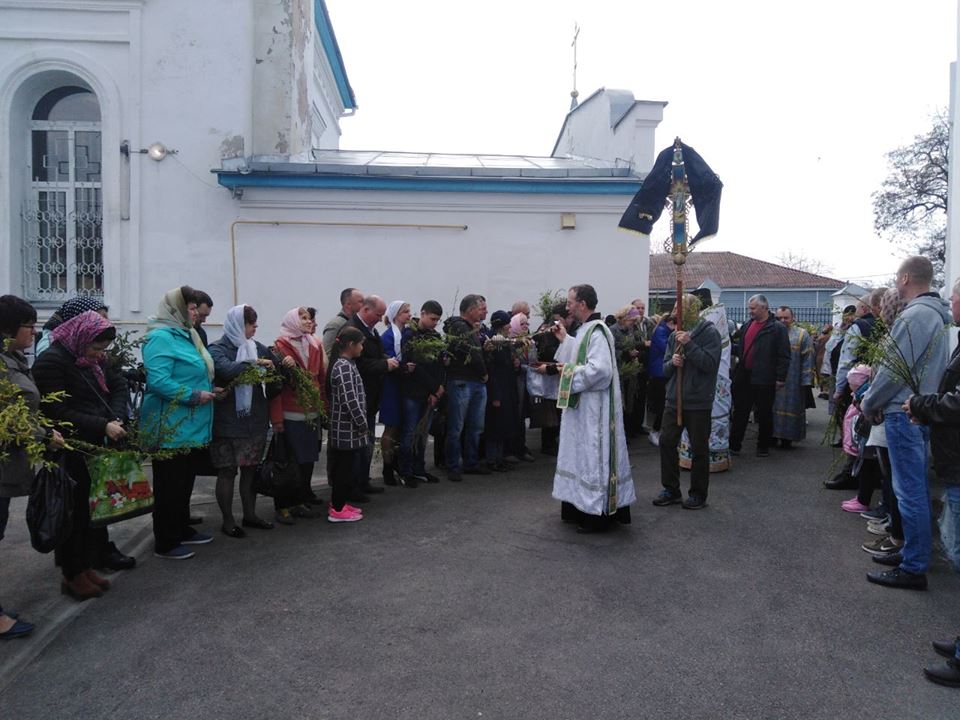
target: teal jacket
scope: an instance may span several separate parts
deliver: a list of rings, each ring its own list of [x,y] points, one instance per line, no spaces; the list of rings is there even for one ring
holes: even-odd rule
[[[184,329],[158,328],[149,333],[142,350],[147,382],[141,409],[141,429],[145,440],[156,442],[159,435],[159,446],[165,448],[198,447],[208,445],[211,439],[213,419],[213,403],[197,404],[200,391],[213,391],[207,372],[207,365],[195,347],[188,331]]]

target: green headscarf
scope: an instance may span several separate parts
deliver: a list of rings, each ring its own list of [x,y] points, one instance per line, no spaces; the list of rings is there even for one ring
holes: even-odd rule
[[[203,345],[201,338],[190,321],[189,309],[180,287],[177,287],[167,292],[159,304],[155,315],[148,318],[148,327],[146,335],[148,338],[152,331],[162,328],[171,328],[185,330],[189,332],[194,345],[198,352],[204,360],[207,367],[208,378],[212,383],[214,376],[214,364],[212,358],[207,350]]]

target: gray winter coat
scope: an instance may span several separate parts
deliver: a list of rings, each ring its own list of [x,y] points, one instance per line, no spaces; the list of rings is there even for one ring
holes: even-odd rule
[[[29,495],[34,477],[34,469],[29,465],[25,449],[14,446],[3,448],[4,453],[8,455],[8,459],[0,465],[0,497],[13,497]],[[32,412],[38,412],[41,395],[34,381],[25,356],[21,352],[12,351],[10,352],[0,352],[0,372],[6,375],[9,380],[20,388],[27,404]],[[38,440],[45,439],[47,432],[38,428],[36,435]]]
[[[701,319],[691,333],[690,342],[684,347],[684,361],[682,377],[682,409],[687,410],[712,410],[716,392],[716,385],[721,356],[721,337],[715,326],[710,322]],[[664,355],[663,367],[664,375],[667,379],[665,407],[677,408],[676,389],[676,369],[672,363],[672,357],[675,352],[676,342],[676,332],[670,334],[667,351]]]
[[[920,381],[919,394],[925,395],[937,392],[939,383],[946,369],[948,356],[948,334],[946,328],[952,321],[947,303],[934,294],[924,294],[910,301],[894,323],[890,331],[890,340],[897,345],[905,360],[913,369],[913,373]],[[861,410],[868,417],[878,412],[889,413],[903,412],[902,405],[913,390],[887,368],[881,367],[861,402]]]

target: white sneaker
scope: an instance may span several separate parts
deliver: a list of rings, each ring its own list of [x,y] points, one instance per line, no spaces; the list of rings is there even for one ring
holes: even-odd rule
[[[656,447],[659,447],[660,437],[660,432],[656,431],[651,431],[648,436],[648,441],[649,439],[650,444]]]
[[[868,521],[867,526],[867,531],[872,534],[883,536],[889,533],[890,522],[886,522]]]

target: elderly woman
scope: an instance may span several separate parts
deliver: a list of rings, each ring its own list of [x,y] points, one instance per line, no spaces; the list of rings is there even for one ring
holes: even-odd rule
[[[304,408],[300,405],[292,374],[294,368],[298,368],[306,374],[324,402],[326,371],[321,343],[313,334],[316,326],[308,307],[297,307],[288,311],[281,322],[281,335],[275,341],[274,350],[281,359],[281,366],[288,379],[283,385],[281,392],[270,401],[270,418],[275,434],[281,434],[293,454],[301,472],[299,493],[274,498],[277,522],[292,525],[295,517],[319,517],[308,505],[320,505],[322,501],[313,492],[311,484],[314,467],[319,458],[321,444],[319,423],[320,417],[316,409]]]
[[[54,422],[69,423],[67,434],[95,445],[121,441],[126,435],[124,424],[127,406],[127,384],[119,370],[106,361],[106,350],[116,336],[116,330],[110,322],[94,311],[87,311],[60,325],[51,332],[51,347],[36,360],[33,371],[40,393],[65,392],[65,400],[45,406],[45,414]],[[95,555],[106,542],[106,529],[91,529],[89,499],[91,481],[84,455],[78,452],[67,452],[66,469],[76,483],[71,533],[55,551],[55,559],[63,574],[60,591],[80,601],[100,596],[111,584],[92,570]]]
[[[418,482],[414,477],[397,474],[400,444],[403,433],[403,412],[400,385],[404,380],[398,377],[399,373],[388,373],[385,378],[380,403],[380,421],[384,426],[381,442],[384,484],[394,486],[399,483],[410,489],[418,487]],[[401,362],[400,372],[412,371],[410,364],[403,364],[401,345],[403,331],[413,316],[408,302],[398,300],[393,302],[388,306],[384,320],[387,328],[381,337],[381,342],[386,356]]]
[[[217,470],[216,497],[223,519],[221,531],[230,537],[243,539],[247,533],[236,523],[233,513],[234,483],[238,467],[240,471],[240,495],[243,511],[242,526],[270,530],[274,525],[257,517],[255,512],[256,494],[254,487],[257,468],[263,456],[269,427],[268,407],[263,384],[238,384],[227,391],[214,407],[213,439],[210,446],[211,462]],[[226,387],[252,365],[273,369],[273,356],[266,347],[252,339],[257,329],[257,313],[251,306],[237,304],[228,311],[225,319],[223,337],[207,347],[215,365],[215,379],[218,385]]]
[[[619,309],[615,314],[616,322],[610,329],[615,341],[618,371],[620,377],[625,431],[628,438],[634,437],[638,433],[643,421],[644,409],[636,407],[641,350],[637,345],[638,337],[634,330],[640,315],[639,310],[631,305]]]
[[[53,330],[61,324],[75,317],[84,312],[92,310],[101,314],[104,318],[108,318],[108,309],[101,299],[85,296],[78,296],[65,301],[53,314],[43,327],[43,331],[37,339],[35,350],[35,356],[39,356],[50,346],[52,339],[51,334]]]
[[[180,561],[196,554],[187,546],[205,544],[214,540],[211,535],[195,531],[189,524],[190,494],[198,464],[211,439],[213,416],[212,402],[217,396],[213,385],[214,363],[194,327],[197,319],[197,303],[193,289],[186,285],[168,291],[159,304],[156,315],[150,318],[142,352],[147,379],[147,384],[141,408],[141,433],[144,439],[160,450],[172,451],[169,456],[153,458],[154,507],[153,524],[156,557]]]
[[[35,309],[23,299],[10,295],[0,296],[0,379],[12,384],[24,400],[31,413],[36,414],[39,408],[41,394],[35,383],[24,352],[33,345],[37,315]],[[3,538],[9,515],[10,498],[29,495],[34,477],[34,473],[24,448],[8,445],[2,449],[6,458],[0,465],[0,541]],[[27,635],[35,628],[32,624],[12,613],[7,615],[0,606],[0,639],[10,639]],[[58,447],[64,442],[61,436],[55,429],[49,433],[38,425],[33,439]]]
[[[505,461],[513,463],[523,460],[530,463],[535,460],[526,443],[526,419],[529,414],[529,400],[526,389],[526,376],[532,352],[535,361],[536,353],[530,346],[518,344],[515,349],[515,356],[518,360],[515,382],[517,386],[517,429],[510,444],[505,448],[506,455]],[[523,312],[516,312],[511,317],[508,336],[512,339],[529,339],[529,316]],[[527,304],[519,302],[514,306]]]

